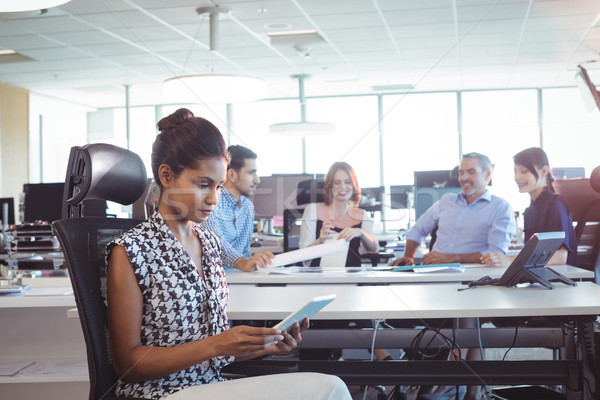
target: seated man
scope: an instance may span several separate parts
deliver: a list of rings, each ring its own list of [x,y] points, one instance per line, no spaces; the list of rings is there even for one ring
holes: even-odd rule
[[[250,251],[254,220],[254,205],[249,199],[260,182],[257,172],[257,154],[245,147],[237,145],[228,146],[230,158],[227,171],[227,179],[221,191],[221,199],[204,225],[211,229],[220,238],[223,251],[222,255],[223,264],[226,269],[235,268],[248,272],[267,266],[274,255],[269,251],[260,251],[251,256]]]
[[[389,265],[414,265],[415,252],[424,238],[437,228],[437,238],[430,252],[422,256],[422,264],[459,263],[481,263],[482,256],[491,252],[507,252],[514,229],[513,211],[507,201],[491,194],[487,188],[492,176],[493,167],[488,157],[478,153],[468,153],[463,156],[459,169],[459,180],[462,190],[460,194],[447,193],[426,211],[407,234],[404,256],[392,261]],[[468,388],[464,399],[484,399],[481,387],[473,386]],[[483,358],[479,348],[468,349],[465,357],[470,360],[479,360]],[[476,319],[462,319],[459,324],[463,327],[476,327]],[[441,386],[436,389],[436,394],[442,394],[454,387]],[[450,354],[451,359],[457,358],[459,354]]]
[[[481,263],[481,257],[485,254],[496,251],[506,253],[514,230],[513,211],[507,201],[491,194],[487,188],[492,176],[493,167],[488,157],[478,153],[464,154],[459,171],[459,180],[462,190],[460,194],[449,193],[445,195],[425,212],[406,236],[406,245],[404,255],[391,262],[390,265],[413,265],[416,251],[424,238],[437,228],[437,238],[431,251],[423,256],[421,264],[457,263]]]

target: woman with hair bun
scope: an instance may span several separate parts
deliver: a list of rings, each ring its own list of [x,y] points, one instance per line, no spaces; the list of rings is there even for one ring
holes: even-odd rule
[[[513,157],[514,163],[515,181],[521,193],[528,193],[531,198],[531,203],[524,213],[524,242],[528,241],[534,233],[560,231],[565,232],[565,240],[547,264],[569,264],[577,267],[577,240],[574,232],[572,216],[565,200],[558,193],[546,153],[540,147],[532,147],[519,152]],[[500,253],[489,253],[482,257],[482,261],[489,265],[501,265],[506,266],[510,264],[514,258]]]
[[[206,119],[195,117],[188,109],[180,109],[158,123],[159,134],[154,142],[152,154],[152,171],[160,192],[158,207],[148,219],[107,245],[107,295],[110,349],[114,370],[119,379],[113,393],[120,397],[151,399],[212,399],[216,398],[265,399],[285,398],[308,399],[351,399],[345,383],[335,376],[311,373],[278,374],[227,381],[221,374],[221,368],[232,362],[292,350],[301,341],[300,332],[308,328],[308,319],[293,325],[287,332],[271,328],[240,326],[230,328],[226,312],[229,292],[220,256],[221,246],[217,236],[201,224],[208,218],[220,198],[220,191],[225,181],[228,158],[226,146],[219,130]]]

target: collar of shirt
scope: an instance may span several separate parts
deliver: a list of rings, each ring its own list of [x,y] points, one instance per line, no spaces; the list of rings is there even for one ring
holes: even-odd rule
[[[239,199],[236,199],[224,186],[221,190],[221,201],[223,201],[227,203],[231,208],[241,208],[243,205],[244,201],[246,198],[245,196],[241,195]]]
[[[487,188],[474,202],[469,205],[471,205],[475,204],[480,201],[485,201],[490,202],[492,197],[491,193]],[[464,203],[467,204],[466,196],[461,192],[459,196],[456,197],[459,199]]]

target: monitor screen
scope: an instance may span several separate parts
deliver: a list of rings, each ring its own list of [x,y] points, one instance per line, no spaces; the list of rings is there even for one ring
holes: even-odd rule
[[[359,207],[367,211],[373,212],[382,210],[382,203],[385,191],[385,187],[381,186],[382,187],[361,188],[361,197]]]
[[[0,220],[2,220],[2,224],[7,225],[15,225],[14,198],[10,197],[8,198],[0,198]],[[5,207],[7,213],[6,217],[7,221],[5,221],[4,213]]]
[[[23,223],[32,223],[38,221],[52,222],[62,218],[62,205],[64,182],[58,183],[38,183],[34,184],[30,183],[23,185],[24,198],[22,220]]]
[[[62,219],[63,197],[64,182],[57,183],[38,183],[34,184],[30,183],[23,185],[24,201],[23,205],[21,222],[26,223],[32,223],[38,221],[44,221],[50,223],[56,220]],[[83,216],[93,217],[106,217],[106,201],[102,200],[84,200]]]
[[[255,218],[271,218],[275,216],[283,216],[283,209],[295,209],[300,207],[296,201],[298,183],[313,178],[311,174],[280,174],[276,175],[261,177],[261,181],[250,199],[253,201],[255,210]]]
[[[410,207],[408,203],[409,199],[409,195],[413,190],[413,185],[390,185],[390,207],[393,209],[406,209]]]
[[[459,187],[458,178],[452,175],[452,170],[436,170],[432,171],[414,171],[414,187],[426,187],[430,188],[449,187]]]

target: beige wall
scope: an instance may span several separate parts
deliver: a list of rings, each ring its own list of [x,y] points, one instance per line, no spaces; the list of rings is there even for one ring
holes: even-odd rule
[[[22,185],[28,181],[29,171],[29,91],[0,82],[0,197],[15,197],[15,207],[18,207],[18,195],[22,190]]]

